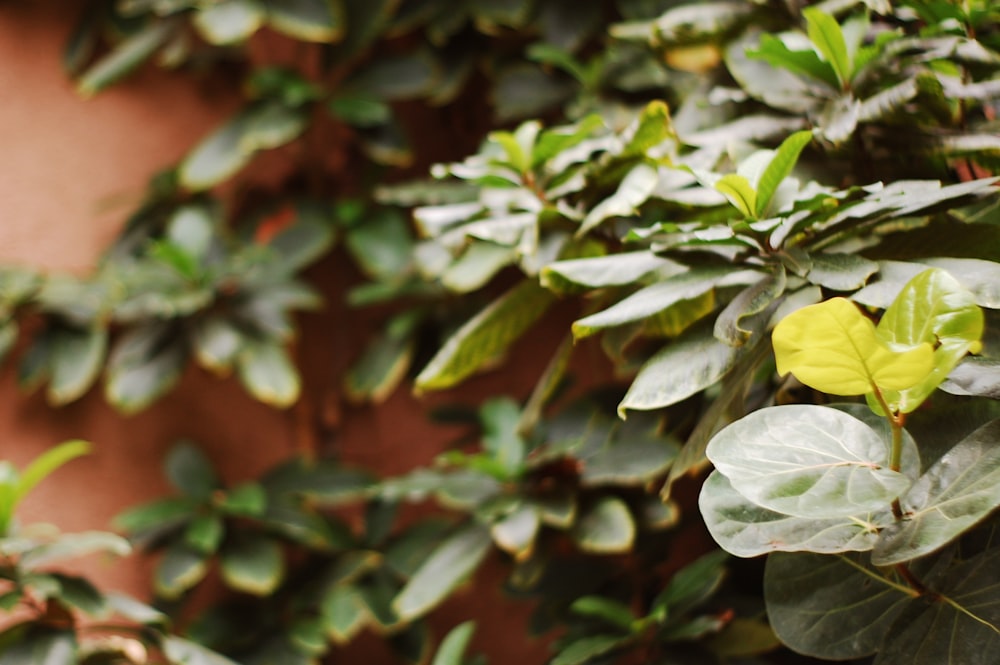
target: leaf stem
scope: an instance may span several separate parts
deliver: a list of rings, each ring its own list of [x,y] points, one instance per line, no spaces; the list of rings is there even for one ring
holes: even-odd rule
[[[889,464],[891,470],[897,472],[901,470],[902,446],[902,436],[905,414],[892,411],[877,385],[873,381],[872,386],[875,397],[890,423],[892,435]],[[894,518],[898,521],[904,517],[900,501],[898,497],[892,500],[892,510]]]

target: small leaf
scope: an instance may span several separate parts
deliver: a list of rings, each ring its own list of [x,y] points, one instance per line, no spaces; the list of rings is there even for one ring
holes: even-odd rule
[[[583,511],[573,528],[572,536],[582,551],[593,553],[619,553],[627,551],[632,547],[636,533],[635,522],[626,504],[617,497],[605,496]]]
[[[202,36],[211,44],[224,45],[245,41],[259,29],[264,22],[266,15],[266,8],[257,0],[220,0],[222,1],[204,7],[193,16],[192,23]]]
[[[806,518],[839,518],[879,511],[910,487],[910,479],[903,474],[889,469],[889,447],[883,438],[862,421],[839,410],[813,405],[789,405],[761,409],[748,415],[725,428],[709,442],[707,454],[720,473],[726,476],[738,492],[760,506],[788,515]]]
[[[206,555],[211,555],[217,550],[225,532],[223,520],[217,514],[197,515],[187,526],[184,532],[184,543],[194,550]]]
[[[475,629],[475,622],[467,621],[453,628],[442,641],[433,660],[431,665],[463,665],[463,657]]]
[[[237,370],[241,382],[254,397],[267,404],[282,408],[290,406],[298,399],[301,387],[299,373],[282,345],[274,343],[259,343],[254,342],[243,345],[237,358]]]
[[[757,199],[757,193],[749,181],[744,176],[736,174],[726,174],[714,183],[714,187],[728,199],[732,205],[736,207],[746,219],[756,219]]]
[[[629,607],[622,602],[609,598],[593,595],[577,598],[570,606],[570,611],[581,616],[594,617],[602,620],[627,632],[631,632],[632,626],[636,619]]]
[[[895,351],[876,335],[874,324],[862,315],[855,305],[843,298],[833,299],[800,309],[781,320],[773,331],[772,339],[779,374],[793,373],[799,381],[820,391],[840,395],[863,395],[878,388],[900,390],[910,388],[926,378],[933,368],[933,347],[927,343],[902,351]]]
[[[559,650],[555,657],[550,661],[550,665],[582,665],[625,644],[628,639],[620,636],[602,635],[595,635],[576,639]]]
[[[176,599],[203,579],[208,571],[208,561],[206,556],[176,542],[168,547],[156,568],[153,578],[154,589],[158,595],[166,599]]]
[[[234,662],[194,642],[186,640],[176,636],[169,636],[163,639],[162,646],[164,654],[171,662],[181,665],[238,665]]]
[[[21,471],[16,481],[11,499],[14,506],[40,482],[66,463],[91,451],[91,443],[81,440],[70,440],[62,443],[40,454]]]
[[[468,578],[488,554],[492,542],[489,530],[480,524],[472,523],[462,528],[440,544],[414,574],[391,604],[401,620],[409,620],[421,616],[444,600],[450,592]]]
[[[541,520],[538,508],[526,503],[491,525],[491,534],[498,547],[514,556],[516,560],[526,560],[533,551],[535,540],[541,526]]]
[[[202,450],[192,442],[183,440],[172,447],[167,456],[165,464],[166,475],[173,486],[186,495],[196,499],[203,500],[208,499],[220,485],[218,477],[211,463]]]
[[[109,357],[105,390],[105,398],[123,413],[132,413],[142,410],[170,389],[179,380],[187,358],[185,347],[181,339],[168,339],[172,329],[158,322],[132,329],[122,337]]]
[[[126,76],[151,57],[154,52],[166,43],[175,32],[176,23],[168,20],[153,20],[147,26],[127,37],[110,52],[82,74],[77,84],[77,90],[83,97],[89,97],[118,81]]]
[[[227,543],[220,553],[219,561],[222,577],[230,588],[258,596],[267,596],[277,589],[285,575],[285,563],[281,545],[267,536],[239,537],[233,543]]]
[[[851,64],[846,42],[841,28],[834,18],[820,9],[813,7],[803,9],[802,14],[806,21],[809,38],[827,61],[832,65],[842,88],[846,89],[850,81],[853,68]]]
[[[96,327],[88,331],[75,330],[67,328],[58,329],[53,335],[49,361],[51,374],[47,395],[49,403],[55,405],[62,405],[78,399],[93,385],[102,370],[108,343],[108,331],[102,327]]]
[[[320,607],[323,622],[327,633],[332,641],[336,644],[345,644],[351,641],[365,626],[369,619],[363,599],[356,589],[351,584],[337,584],[325,593],[321,602]]]
[[[401,313],[387,325],[387,330],[371,340],[361,356],[350,369],[345,380],[345,392],[349,399],[359,402],[368,401],[380,403],[389,397],[405,376],[414,356],[416,345],[414,331],[423,318],[419,314],[410,311]]]
[[[637,208],[645,202],[653,192],[659,179],[657,169],[645,162],[641,162],[632,168],[625,176],[614,194],[595,205],[585,217],[576,233],[576,237],[581,237],[595,228],[605,220],[612,217],[629,217],[637,214]]]
[[[713,331],[714,337],[731,346],[743,346],[752,335],[752,330],[741,326],[743,320],[761,313],[783,295],[787,282],[784,266],[778,264],[771,273],[763,276],[760,281],[747,287],[733,298],[717,317]]]
[[[20,559],[20,564],[27,568],[37,567],[62,559],[79,557],[94,553],[107,553],[119,556],[125,556],[132,552],[132,546],[123,538],[115,534],[101,531],[87,531],[83,532],[63,534],[57,540],[37,547],[23,554]]]

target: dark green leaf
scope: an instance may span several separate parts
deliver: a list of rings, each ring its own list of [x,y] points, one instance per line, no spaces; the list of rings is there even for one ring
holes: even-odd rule
[[[173,486],[186,495],[199,500],[207,500],[220,485],[219,479],[211,462],[200,448],[190,440],[182,440],[174,445],[168,453],[165,463],[165,470],[167,477]]]
[[[150,22],[147,26],[127,37],[110,52],[82,74],[77,83],[77,91],[86,98],[93,95],[123,78],[137,68],[170,39],[175,32],[176,24],[168,20],[158,20]]]
[[[267,536],[240,536],[231,543],[227,543],[220,553],[219,562],[222,576],[227,585],[231,588],[258,596],[270,595],[280,584],[285,574],[285,563],[281,545]]]
[[[620,636],[602,635],[596,635],[577,639],[563,647],[555,657],[551,660],[550,665],[582,665],[626,643],[627,639]]]
[[[222,0],[214,4],[206,6],[195,14],[192,23],[206,40],[214,44],[222,45],[245,41],[261,27],[266,17],[266,9],[260,0]]]
[[[162,646],[165,656],[178,665],[236,665],[238,664],[194,642],[175,636],[169,636],[163,639]]]
[[[66,328],[59,329],[53,335],[49,361],[51,374],[47,395],[49,402],[54,405],[62,405],[79,398],[93,385],[102,370],[108,343],[108,334],[106,328],[96,327],[88,331],[84,331]]]
[[[192,549],[207,555],[213,554],[221,542],[225,532],[225,527],[222,519],[218,515],[209,514],[196,516],[187,526],[184,533],[184,542]]]
[[[572,529],[572,535],[580,549],[587,552],[604,554],[625,552],[631,549],[636,535],[636,526],[630,511],[624,501],[616,497],[608,496],[601,498],[583,511]]]
[[[176,599],[203,579],[208,571],[208,560],[204,555],[193,550],[180,543],[174,543],[167,548],[155,571],[153,578],[154,589],[158,595],[166,599]]]

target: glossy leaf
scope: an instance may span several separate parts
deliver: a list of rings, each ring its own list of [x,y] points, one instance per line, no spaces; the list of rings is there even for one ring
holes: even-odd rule
[[[474,316],[449,338],[415,380],[417,390],[437,390],[454,386],[489,362],[495,360],[547,310],[553,299],[552,295],[532,281],[525,281],[512,289]]]
[[[911,347],[921,344],[929,344],[934,348],[933,367],[924,380],[912,387],[901,391],[885,390],[882,397],[893,411],[910,413],[924,402],[967,353],[979,351],[984,327],[983,313],[975,303],[974,296],[943,270],[932,269],[921,273],[909,281],[883,316],[877,328],[877,336],[896,347]],[[881,413],[881,406],[875,401],[873,410]]]
[[[444,600],[456,587],[468,578],[488,554],[492,541],[487,527],[473,523],[465,526],[441,543],[413,575],[391,604],[401,620],[407,620],[421,616]]]
[[[735,490],[758,505],[788,515],[806,518],[840,518],[882,510],[910,486],[910,480],[903,474],[889,469],[889,447],[881,436],[857,418],[838,410],[812,405],[790,405],[762,409],[748,415],[725,428],[708,443],[707,454],[719,472],[729,479]]]
[[[811,266],[806,276],[809,282],[835,291],[852,291],[863,287],[868,279],[879,270],[879,264],[855,254],[821,252],[810,256]]]
[[[865,555],[842,555],[832,556],[802,553],[791,554],[779,553],[768,557],[764,580],[764,594],[772,627],[781,640],[796,651],[819,658],[840,660],[864,657],[876,653],[895,621],[915,594],[898,582],[884,577],[882,573],[865,561]]]
[[[586,552],[597,553],[618,553],[627,551],[632,547],[636,534],[636,526],[630,511],[624,501],[616,497],[607,496],[600,499],[581,513],[572,530],[573,537],[580,549]]]
[[[893,520],[887,509],[875,515],[849,516],[837,518],[809,518],[795,517],[767,509],[748,499],[734,489],[726,477],[716,470],[708,477],[702,488],[699,505],[706,526],[718,545],[731,554],[741,557],[754,557],[772,552],[790,552],[803,551],[828,554],[850,551],[866,551],[874,548],[880,528],[887,526]]]
[[[718,179],[714,184],[715,189],[724,195],[733,206],[737,208],[746,219],[756,219],[757,199],[757,193],[746,177],[738,174],[727,174]]]
[[[638,207],[646,201],[653,192],[658,180],[657,168],[643,162],[631,169],[622,180],[616,192],[593,207],[583,220],[577,232],[577,237],[583,236],[606,220],[613,217],[627,217],[635,215]]]
[[[547,265],[540,274],[541,285],[560,293],[573,292],[577,290],[599,288],[613,286],[625,286],[635,283],[640,283],[648,276],[657,276],[665,279],[686,270],[684,266],[673,261],[656,255],[650,251],[626,252],[604,256],[558,261]]]
[[[285,568],[284,556],[280,544],[276,541],[265,536],[237,538],[234,542],[226,544],[219,556],[220,569],[223,579],[230,588],[259,596],[266,596],[272,593],[280,584],[284,576]]]
[[[904,351],[895,351],[877,336],[874,324],[862,315],[855,305],[843,298],[835,298],[825,302],[805,307],[785,317],[775,327],[772,337],[779,374],[793,373],[799,381],[821,391],[839,395],[861,395],[873,391],[875,387],[899,390],[910,388],[925,379],[933,368],[933,347],[929,344],[922,344]]]
[[[1000,449],[995,445],[1000,432],[1000,421],[993,421],[975,431],[952,448],[930,467],[901,498],[901,504],[907,519],[894,523],[883,532],[873,555],[873,562],[882,565],[904,562],[937,550],[958,537],[990,514],[1000,503]]]
[[[853,73],[853,69],[842,29],[834,18],[820,9],[814,8],[805,8],[802,13],[807,25],[807,32],[810,39],[824,57],[832,66],[842,87],[846,88],[850,81]]]
[[[716,318],[713,334],[719,340],[731,346],[740,346],[746,343],[754,331],[741,325],[744,320],[764,311],[783,295],[787,282],[784,266],[777,265],[771,273],[763,276],[758,282],[747,287],[733,298]]]

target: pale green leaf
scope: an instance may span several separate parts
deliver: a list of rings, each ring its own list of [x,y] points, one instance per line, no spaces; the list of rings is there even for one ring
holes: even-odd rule
[[[245,41],[262,26],[266,17],[266,9],[259,0],[222,0],[201,9],[193,16],[192,23],[202,36],[211,44],[224,45]]]
[[[91,443],[81,440],[70,440],[62,443],[42,453],[36,457],[15,476],[16,482],[12,484],[13,492],[11,498],[13,504],[17,503],[40,482],[66,463],[91,451]],[[0,483],[4,482],[0,478]]]
[[[551,290],[562,293],[613,286],[624,286],[641,282],[648,276],[656,275],[661,278],[666,278],[687,270],[685,266],[647,251],[625,252],[602,256],[563,260],[548,264],[540,273],[541,284]]]
[[[430,665],[463,665],[463,657],[475,629],[475,622],[467,621],[453,628],[442,641]]]
[[[658,181],[658,173],[656,168],[642,161],[632,168],[624,177],[615,193],[608,198],[603,200],[593,207],[583,220],[576,233],[577,237],[581,237],[611,217],[629,217],[637,214],[637,208],[645,202],[652,194]]]
[[[833,17],[819,9],[810,7],[803,10],[802,14],[806,21],[808,34],[810,39],[823,56],[825,60],[831,64],[842,87],[846,88],[850,81],[853,69],[842,29]]]
[[[783,514],[806,518],[839,518],[881,511],[910,487],[911,481],[905,474],[889,469],[890,445],[864,422],[839,410],[813,405],[788,405],[761,409],[748,415],[723,429],[708,445],[707,454],[717,470],[728,478],[735,490],[758,505]]]
[[[266,0],[269,24],[276,30],[297,40],[313,42],[330,42],[339,39],[344,31],[344,10],[339,0]]]
[[[49,564],[54,561],[79,557],[95,553],[106,553],[118,556],[125,556],[132,552],[132,546],[122,537],[112,533],[100,531],[85,531],[85,532],[61,534],[57,540],[32,549],[21,556],[19,562],[23,567],[32,568]]]
[[[392,606],[401,620],[409,620],[421,616],[444,600],[452,591],[469,577],[484,559],[490,550],[492,542],[489,529],[482,525],[471,523],[458,530],[436,548],[417,570],[392,602]]]
[[[757,199],[757,193],[749,181],[744,176],[736,174],[727,174],[718,179],[714,185],[715,189],[724,195],[731,204],[738,209],[746,219],[756,219]]]
[[[764,311],[783,295],[787,282],[784,266],[778,264],[771,273],[764,275],[759,281],[747,287],[733,298],[719,314],[716,320],[713,332],[714,336],[722,342],[731,346],[743,346],[752,335],[752,330],[741,325],[744,320]]]
[[[879,264],[856,254],[819,252],[810,256],[811,266],[805,277],[810,283],[836,291],[852,291],[863,287],[868,279],[879,270]]]
[[[240,380],[250,393],[262,402],[279,407],[288,407],[298,399],[301,387],[300,377],[286,350],[280,344],[268,343],[246,343],[241,349],[237,358],[237,367]]]
[[[491,526],[491,534],[497,546],[514,556],[516,560],[524,560],[532,553],[536,537],[542,524],[539,512],[535,506],[528,504],[524,504],[500,519]]]
[[[933,347],[928,343],[902,351],[895,351],[876,335],[875,326],[849,301],[843,298],[835,298],[824,302],[802,308],[782,319],[774,329],[772,339],[779,374],[793,373],[799,381],[820,391],[840,395],[862,395],[873,391],[877,385],[880,389],[907,389],[925,379],[933,368]]]
[[[812,141],[812,131],[805,130],[794,133],[783,141],[758,179],[754,213],[757,218],[765,217],[775,193],[782,182],[792,171],[802,151]]]

